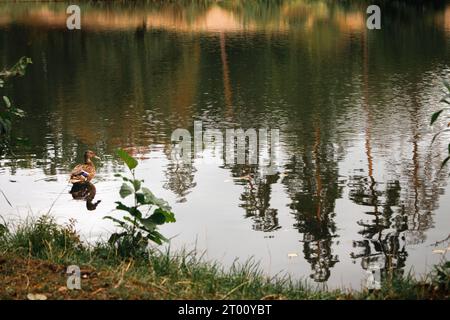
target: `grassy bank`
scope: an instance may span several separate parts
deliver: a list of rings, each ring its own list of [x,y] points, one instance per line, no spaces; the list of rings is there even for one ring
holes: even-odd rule
[[[421,281],[409,277],[395,278],[388,282],[383,283],[381,290],[373,292],[363,291],[358,292],[346,290],[326,291],[316,290],[305,282],[283,278],[269,279],[263,275],[257,264],[250,262],[243,264],[236,264],[226,271],[219,264],[205,261],[195,252],[182,251],[177,253],[163,252],[155,249],[138,254],[133,257],[122,257],[109,243],[98,243],[90,247],[81,242],[72,225],[57,225],[51,217],[44,216],[35,221],[27,221],[15,227],[0,226],[0,299],[26,299],[28,294],[41,294],[50,299],[449,299],[449,265],[441,265]],[[67,266],[74,264],[80,266],[82,275],[81,290],[67,290],[66,285],[67,277],[66,272]]]

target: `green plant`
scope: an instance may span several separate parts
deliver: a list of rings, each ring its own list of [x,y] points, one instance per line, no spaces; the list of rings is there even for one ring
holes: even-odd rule
[[[441,263],[434,266],[434,278],[433,276],[434,281],[433,281],[437,288],[445,291],[448,292],[450,288],[450,262],[444,259]]]
[[[444,97],[442,98],[440,102],[449,105],[437,111],[432,114],[431,121],[430,125],[433,125],[438,119],[444,111],[448,111],[449,110],[450,102],[450,84],[448,81],[444,81],[445,90],[444,93]],[[432,142],[434,142],[437,137],[441,134],[445,132],[449,132],[450,130],[450,122],[449,122],[446,127],[445,129],[441,129],[433,138]],[[449,160],[450,162],[450,142],[448,145],[448,155],[443,161],[441,167],[444,167]]]
[[[199,253],[197,249],[172,251],[170,247],[152,248],[147,256],[136,256],[132,261],[127,257],[118,256],[115,248],[102,240],[88,245],[79,242],[79,237],[73,227],[73,221],[64,225],[56,225],[52,217],[47,216],[39,220],[33,219],[21,220],[4,228],[4,236],[0,231],[0,299],[16,299],[25,298],[29,292],[46,293],[53,299],[224,299],[372,299],[449,299],[450,264],[444,258],[430,272],[420,277],[412,271],[383,278],[381,290],[370,290],[357,291],[348,289],[327,290],[326,286],[317,286],[305,279],[293,279],[290,274],[280,273],[270,277],[261,269],[257,261],[250,259],[240,262],[236,259],[231,266],[226,268],[219,262],[205,259],[205,252]],[[71,264],[79,265],[83,274],[83,290],[60,290],[61,285],[67,280],[64,270]],[[42,286],[43,283],[49,284],[47,288]],[[27,285],[20,279],[26,279]]]
[[[13,105],[8,97],[3,95],[2,97],[4,105],[4,108],[0,109],[0,137],[7,137],[10,133],[12,125],[12,120],[15,118],[21,118],[25,116],[25,112],[19,108]],[[27,65],[32,63],[30,58],[22,57],[14,66],[9,69],[0,72],[0,88],[3,88],[7,79],[16,76],[24,76]]]
[[[105,216],[104,219],[108,219],[114,221],[122,230],[111,235],[108,242],[116,247],[119,255],[124,256],[134,256],[143,254],[146,250],[150,241],[155,243],[160,244],[167,240],[163,235],[158,232],[158,226],[168,223],[176,221],[174,215],[171,211],[171,208],[165,200],[155,197],[153,193],[147,188],[142,186],[143,180],[136,179],[135,174],[135,169],[138,164],[137,160],[130,156],[126,151],[119,149],[117,152],[118,156],[124,161],[131,173],[131,178],[118,174],[116,174],[124,180],[119,192],[122,199],[126,198],[133,195],[134,199],[133,205],[128,206],[120,201],[116,202],[117,206],[116,209],[125,213],[122,219],[118,219],[111,216]]]
[[[42,215],[37,220],[31,219],[21,224],[13,231],[6,224],[0,224],[0,237],[1,243],[0,248],[14,251],[18,253],[29,254],[42,258],[56,258],[60,259],[69,255],[82,248],[82,243],[74,228],[74,221],[71,220],[67,225],[59,225],[51,215]]]

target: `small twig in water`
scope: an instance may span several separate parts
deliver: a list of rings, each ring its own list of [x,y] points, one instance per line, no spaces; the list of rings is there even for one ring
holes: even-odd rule
[[[56,202],[59,198],[64,192],[68,186],[67,184],[62,191],[61,191],[57,197],[53,202],[48,211],[47,214],[50,214],[51,211]]]
[[[445,242],[450,241],[450,233],[446,238],[440,241],[435,242],[435,243],[430,245],[430,246],[434,246],[435,247]]]
[[[11,203],[4,192],[2,192],[4,191],[0,189],[0,191],[5,199],[9,205],[11,208],[12,206],[12,204]]]

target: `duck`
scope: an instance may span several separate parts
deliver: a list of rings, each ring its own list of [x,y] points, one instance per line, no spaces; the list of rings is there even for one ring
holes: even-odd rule
[[[71,184],[83,183],[91,181],[95,177],[96,172],[94,164],[91,159],[95,158],[96,159],[101,160],[92,150],[87,150],[84,154],[84,164],[79,164],[75,166],[70,175],[70,179],[69,180]]]

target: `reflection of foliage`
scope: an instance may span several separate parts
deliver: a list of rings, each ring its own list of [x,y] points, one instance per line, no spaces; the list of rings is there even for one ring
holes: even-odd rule
[[[167,239],[157,231],[158,226],[171,222],[175,222],[175,217],[166,201],[155,197],[149,189],[141,186],[143,181],[136,179],[134,171],[139,162],[122,150],[118,150],[118,154],[125,163],[131,172],[132,179],[120,175],[124,181],[120,190],[120,195],[123,199],[134,194],[134,204],[130,208],[118,200],[116,209],[127,213],[122,220],[109,216],[103,217],[113,221],[122,228],[122,232],[112,234],[109,240],[110,244],[115,246],[119,255],[128,257],[142,254],[150,241],[160,244]]]
[[[338,256],[333,254],[332,246],[334,242],[333,239],[336,235],[336,226],[334,220],[335,215],[334,211],[336,199],[340,197],[342,191],[338,183],[338,173],[336,163],[334,163],[333,148],[322,142],[323,137],[318,126],[315,127],[315,143],[311,155],[304,153],[300,161],[294,156],[286,168],[290,174],[283,179],[292,194],[292,203],[290,207],[295,215],[297,222],[294,226],[303,236],[303,251],[306,259],[311,265],[312,272],[311,277],[317,282],[327,281],[331,274],[330,269],[339,261]]]
[[[331,274],[330,270],[339,260],[337,255],[333,255],[332,251],[332,247],[333,241],[329,239],[323,239],[325,240],[311,241],[304,241],[304,247],[303,251],[306,259],[311,265],[313,272],[310,276],[317,282],[322,282],[327,281]]]
[[[19,59],[19,60],[15,65],[8,70],[4,70],[0,72],[0,78],[2,78],[3,79],[0,83],[2,86],[3,84],[3,80],[6,78],[8,78],[16,76],[21,76],[25,75],[25,72],[27,65],[32,63],[30,58],[24,57],[23,57]]]
[[[8,138],[11,130],[12,122],[14,118],[19,118],[24,117],[25,114],[24,111],[13,105],[10,100],[6,95],[2,97],[4,106],[0,111],[0,139]],[[0,72],[0,88],[3,88],[7,79],[18,76],[24,76],[27,65],[31,63],[31,58],[22,57],[14,66],[9,69]]]
[[[26,44],[33,36],[34,29],[24,17],[19,24],[2,32],[2,52],[6,60],[11,59],[10,52],[28,52],[37,66],[22,88],[14,88],[14,94],[21,99],[20,104],[28,113],[35,104],[40,122],[27,116],[20,128],[28,135],[30,144],[28,153],[41,160],[38,165],[33,161],[11,162],[10,167],[48,167],[46,174],[55,174],[57,168],[69,167],[74,145],[85,144],[110,152],[119,145],[147,146],[155,143],[168,145],[171,129],[178,127],[186,127],[194,115],[221,118],[222,106],[219,95],[223,89],[221,78],[211,78],[211,74],[220,74],[222,69],[217,59],[218,41],[212,37],[171,33],[160,30],[149,30],[141,37],[136,37],[134,32],[104,33],[89,32],[75,35],[70,49],[60,55],[60,48],[67,46],[65,33],[54,30],[27,49]],[[330,132],[338,132],[340,120],[353,118],[346,99],[357,94],[357,86],[347,85],[359,77],[354,56],[360,49],[357,35],[347,38],[334,27],[334,23],[322,23],[311,33],[305,33],[303,28],[292,29],[288,35],[275,37],[270,41],[263,41],[259,34],[248,33],[244,40],[238,37],[228,40],[227,47],[232,89],[239,93],[235,96],[234,121],[263,124],[270,122],[278,125],[284,122],[282,115],[291,114],[286,123],[298,127],[301,123],[308,132],[309,112],[315,108],[330,125]],[[383,72],[376,68],[370,71],[374,79],[395,74],[421,74],[433,70],[432,60],[447,60],[447,53],[441,44],[444,34],[433,24],[428,24],[399,29],[404,45],[395,53],[385,50],[394,50],[396,40],[384,33],[373,36],[386,46],[371,46],[371,57],[386,67]],[[141,17],[146,11],[167,13],[172,16],[171,6],[184,7],[178,2],[146,2],[141,6],[128,2],[112,2],[88,5],[85,10],[92,10],[101,21],[107,21],[113,6],[124,16],[124,23],[136,21],[131,14]],[[282,5],[287,4],[286,8],[294,7],[293,19],[314,18],[314,13],[300,9],[304,1],[241,1],[236,1],[236,7],[254,8],[255,18],[249,13],[244,16],[251,21],[259,16],[268,18],[269,25],[283,23]],[[40,8],[43,4],[1,4],[4,11],[20,17],[19,5],[25,14]],[[331,19],[347,21],[341,2],[330,1],[335,8],[328,13]],[[422,37],[421,50],[416,50],[416,31],[435,35]],[[380,98],[391,95],[381,87],[373,83],[373,88]],[[391,103],[380,103],[380,113],[389,114]],[[298,71],[311,76],[310,86],[299,77]],[[332,118],[332,107],[339,104],[338,119]],[[428,20],[441,13],[429,10],[426,15]],[[227,1],[213,4],[226,8],[234,4]],[[155,115],[151,122],[143,120],[148,111]],[[45,7],[65,9],[62,5],[46,3]],[[242,40],[253,49],[244,51],[244,46],[237,45]],[[192,11],[208,5],[192,5]],[[174,16],[183,19],[185,10]],[[395,59],[399,54],[404,58],[400,62]],[[123,11],[122,6],[129,7],[130,12]],[[81,114],[89,114],[89,119],[77,115]],[[127,68],[122,67],[122,61],[127,61]],[[423,62],[419,65],[415,64],[418,58]],[[337,53],[339,64],[333,58]],[[182,3],[189,7],[190,0]],[[327,96],[337,100],[327,101]],[[59,154],[53,157],[53,150]],[[264,25],[261,19],[257,24]]]
[[[371,220],[367,221],[362,220],[357,222],[363,229],[359,232],[365,239],[361,241],[354,241],[353,245],[360,248],[361,252],[357,254],[353,253],[350,255],[354,259],[362,258],[362,267],[366,270],[380,269],[382,278],[391,277],[398,273],[402,273],[407,256],[407,252],[405,246],[405,232],[408,228],[407,216],[404,207],[398,207],[400,203],[400,193],[401,189],[399,181],[387,182],[385,191],[378,190],[376,181],[371,177],[353,176],[349,184],[350,192],[350,199],[357,204],[368,207],[373,207],[373,211],[366,212],[367,215],[371,216]]]
[[[281,227],[278,220],[278,210],[270,207],[271,193],[272,192],[271,185],[277,182],[278,178],[278,175],[269,175],[262,177],[258,171],[256,166],[249,166],[235,165],[232,169],[232,173],[234,178],[241,181],[244,186],[244,191],[241,196],[240,200],[243,202],[240,206],[246,210],[245,218],[251,218],[254,222],[253,229],[257,231],[270,232],[280,229]]]
[[[317,212],[319,204],[315,203],[316,207],[313,208],[307,205],[306,207],[298,206],[291,206],[297,213],[296,218],[298,222],[294,225],[303,235],[303,251],[306,259],[311,265],[313,272],[311,276],[315,281],[320,282],[328,280],[330,273],[330,269],[339,261],[337,255],[333,255],[332,249],[333,239],[336,235],[336,227],[333,219],[336,214],[329,212],[321,212],[319,216]],[[297,196],[298,204],[305,202],[314,203],[314,201],[309,201],[311,196]]]
[[[181,203],[186,201],[186,197],[190,192],[196,185],[194,181],[194,174],[196,170],[194,166],[190,163],[176,163],[176,161],[171,161],[168,165],[166,170],[166,174],[167,180],[163,186],[165,188],[175,193],[178,197],[177,201]]]

